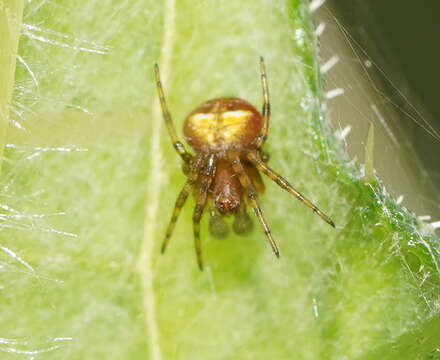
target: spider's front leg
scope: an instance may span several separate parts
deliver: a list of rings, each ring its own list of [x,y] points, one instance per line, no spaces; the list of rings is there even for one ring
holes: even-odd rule
[[[284,178],[268,166],[259,156],[257,152],[253,151],[249,151],[246,156],[247,159],[274,182],[283,189],[287,191],[294,196],[315,213],[321,217],[324,221],[333,227],[335,227],[335,225],[331,218],[322,211],[308,199],[298,191]]]
[[[257,200],[258,196],[255,187],[246,172],[240,160],[239,154],[235,150],[231,150],[228,154],[228,157],[231,162],[232,167],[238,179],[246,194],[250,204],[254,211],[260,223],[272,249],[277,258],[280,256],[280,253],[276,242],[272,235],[269,227]]]
[[[209,157],[200,180],[200,185],[198,194],[196,200],[196,205],[194,209],[193,217],[193,221],[194,241],[197,260],[198,265],[200,270],[203,270],[203,263],[201,247],[200,234],[200,221],[202,217],[206,203],[208,192],[213,180],[213,177],[215,173],[215,155],[211,154]]]
[[[199,176],[199,172],[203,165],[204,161],[204,156],[198,155],[191,162],[188,166],[189,168],[188,172],[189,172],[187,181],[179,194],[176,200],[175,205],[172,216],[168,225],[165,237],[162,244],[161,248],[161,252],[164,253],[166,249],[170,239],[176,223],[180,213],[188,197],[195,185],[197,181]]]

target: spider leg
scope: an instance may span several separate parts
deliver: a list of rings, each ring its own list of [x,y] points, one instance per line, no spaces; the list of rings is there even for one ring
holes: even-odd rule
[[[156,85],[159,98],[161,106],[163,116],[170,137],[174,147],[183,160],[185,162],[189,162],[192,157],[190,153],[186,149],[182,142],[178,139],[176,131],[169,111],[167,106],[163,89],[162,84],[160,79],[160,75],[159,68],[157,64],[155,64],[154,69],[155,73]]]
[[[279,250],[276,242],[272,236],[271,232],[260,207],[257,200],[257,193],[255,188],[252,182],[246,173],[238,155],[237,151],[233,150],[228,153],[228,157],[231,162],[234,171],[238,178],[241,185],[245,190],[250,203],[263,228],[265,234],[271,246],[273,251],[278,258],[279,256]]]
[[[316,206],[312,202],[306,198],[299,192],[285,179],[278,174],[273,170],[265,163],[261,160],[259,156],[253,151],[247,153],[247,159],[253,163],[257,168],[283,189],[287,191],[294,196],[303,203],[303,204],[312,209],[312,211],[318,215],[326,222],[333,227],[335,227],[334,223],[329,216],[324,213]]]
[[[193,217],[193,221],[194,241],[197,260],[198,265],[200,270],[203,270],[203,263],[201,247],[200,234],[200,221],[203,214],[209,189],[213,180],[213,176],[215,172],[215,155],[210,155],[205,168],[202,175],[200,185],[199,192],[196,201],[196,205],[194,209]]]
[[[267,137],[269,125],[270,115],[271,109],[270,111],[270,106],[269,93],[267,79],[265,63],[263,57],[260,57],[260,65],[261,81],[263,93],[262,121],[262,127],[259,134],[255,140],[255,145],[257,148],[261,147],[264,143]]]
[[[195,158],[191,167],[189,176],[184,186],[178,196],[176,200],[174,210],[171,218],[167,228],[166,234],[161,247],[161,253],[163,254],[166,249],[173,231],[179,215],[182,209],[198,178],[198,172],[204,159],[201,155]]]
[[[185,184],[178,196],[175,205],[173,213],[170,221],[167,228],[166,234],[161,247],[161,253],[163,254],[166,249],[173,231],[179,215],[193,187],[190,180],[188,179]]]

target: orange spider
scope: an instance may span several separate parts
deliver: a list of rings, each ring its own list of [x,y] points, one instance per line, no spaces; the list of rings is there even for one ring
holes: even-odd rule
[[[184,170],[187,180],[176,201],[174,209],[161,249],[164,254],[181,209],[189,195],[193,190],[196,203],[193,215],[193,227],[196,255],[199,268],[203,270],[200,236],[200,221],[207,202],[211,203],[209,230],[216,237],[226,236],[228,229],[223,217],[234,214],[233,231],[240,235],[249,232],[252,226],[251,220],[246,211],[246,202],[252,207],[276,256],[279,257],[279,250],[261,210],[257,198],[264,188],[258,169],[281,187],[293,195],[316,213],[326,222],[335,228],[333,221],[266,164],[267,156],[262,152],[261,147],[267,138],[270,114],[269,94],[264,60],[261,56],[260,61],[261,80],[263,92],[262,115],[248,102],[239,98],[229,97],[214,99],[203,103],[188,115],[184,123],[183,132],[186,140],[195,151],[195,155],[190,154],[179,140],[167,107],[157,64],[155,66],[155,74],[158,93],[165,122],[174,147],[184,162]]]

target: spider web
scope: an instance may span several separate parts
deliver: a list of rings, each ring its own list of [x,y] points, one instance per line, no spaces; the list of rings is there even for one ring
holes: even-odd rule
[[[440,134],[432,124],[429,112],[425,109],[423,104],[411,90],[402,73],[397,73],[399,68],[398,63],[383,69],[376,59],[369,55],[370,51],[357,41],[351,32],[338,17],[332,1],[312,1],[317,10],[314,16],[316,32],[319,37],[321,68],[325,82],[326,101],[324,105],[324,109],[337,137],[341,142],[352,162],[359,164],[363,169],[367,161],[367,140],[371,127],[374,132],[374,147],[373,164],[375,172],[390,195],[400,204],[416,214],[422,223],[420,235],[434,231],[439,233],[440,225],[440,189],[437,182],[440,177],[437,169],[431,169],[424,166],[430,161],[423,161],[422,156],[427,156],[417,146],[414,135],[415,129],[435,153],[440,152]],[[362,24],[356,24],[357,30],[368,38],[368,31],[362,28]],[[431,358],[437,358],[440,349],[436,349]],[[433,249],[431,253],[432,257],[438,257],[437,250]],[[409,273],[415,278],[416,274],[408,267]],[[424,336],[422,330],[418,336]]]
[[[381,68],[364,47],[351,35],[350,31],[338,18],[331,2],[327,2],[314,14],[320,41],[321,70],[324,75],[325,83],[327,116],[336,132],[337,137],[341,140],[351,159],[364,164],[367,135],[370,124],[374,125],[375,139],[374,168],[389,192],[400,203],[417,214],[424,221],[436,228],[440,226],[440,189],[437,185],[440,174],[434,169],[429,169],[424,166],[420,153],[414,143],[412,132],[415,126],[422,130],[426,142],[431,143],[433,148],[440,152],[440,134],[430,123],[429,116],[423,105],[411,91],[402,74],[397,77]]]

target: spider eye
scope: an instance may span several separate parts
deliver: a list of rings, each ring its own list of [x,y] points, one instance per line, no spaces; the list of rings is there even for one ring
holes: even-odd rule
[[[232,228],[234,232],[238,235],[245,235],[249,233],[252,229],[253,228],[253,224],[252,220],[246,211],[241,211],[235,215],[235,217]]]
[[[228,196],[219,196],[215,201],[216,208],[218,209],[221,214],[229,214],[235,212],[240,206],[240,199],[232,196],[226,197]]]
[[[229,228],[223,217],[219,215],[215,214],[210,217],[209,224],[209,230],[212,235],[216,238],[221,239],[226,237],[229,233]]]

